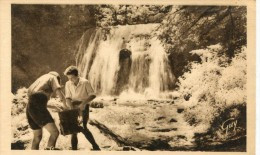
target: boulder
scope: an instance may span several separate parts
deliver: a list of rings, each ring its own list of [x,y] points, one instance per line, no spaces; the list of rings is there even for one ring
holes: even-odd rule
[[[132,54],[130,50],[126,49],[122,49],[120,52],[119,59],[120,61],[128,58],[131,58],[131,54]]]

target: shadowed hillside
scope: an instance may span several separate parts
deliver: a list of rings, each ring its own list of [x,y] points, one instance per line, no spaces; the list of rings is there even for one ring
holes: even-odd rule
[[[38,77],[43,74],[52,70],[58,71],[60,73],[64,72],[64,68],[71,64],[75,64],[74,59],[74,50],[76,42],[81,36],[84,31],[94,26],[94,23],[87,6],[83,7],[73,5],[69,6],[55,5],[12,5],[12,92],[14,92],[20,87],[26,86],[27,87]]]

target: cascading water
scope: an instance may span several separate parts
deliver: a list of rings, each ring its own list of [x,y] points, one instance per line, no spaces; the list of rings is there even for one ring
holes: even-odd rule
[[[152,31],[156,28],[157,24],[147,24],[143,25],[130,25],[113,27],[110,31],[110,33],[104,41],[101,29],[96,30],[91,35],[88,42],[86,41],[86,37],[89,33],[86,32],[82,37],[79,43],[79,47],[77,53],[77,66],[78,66],[82,77],[89,79],[94,89],[101,95],[115,95],[126,94],[132,92],[146,96],[158,97],[160,93],[168,91],[175,81],[175,79],[168,64],[168,59],[163,47],[159,40],[155,37],[152,36]]]

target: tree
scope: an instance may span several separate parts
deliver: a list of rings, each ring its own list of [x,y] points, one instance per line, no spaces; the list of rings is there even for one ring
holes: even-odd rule
[[[246,46],[247,39],[246,38],[246,6],[175,6],[171,11],[164,19],[157,32],[161,41],[164,43],[166,49],[169,53],[169,57],[171,61],[171,66],[176,67],[172,69],[177,77],[181,76],[185,71],[185,67],[189,61],[198,60],[198,57],[193,57],[188,53],[192,50],[206,48],[207,46],[220,43],[224,47],[223,52],[218,54],[225,54],[229,59],[229,63],[235,54],[240,52],[242,46]]]
[[[204,48],[212,44],[220,43],[225,48],[227,56],[231,59],[234,55],[237,50],[241,49],[242,45],[246,45],[246,7],[242,6],[178,6],[173,9],[165,18],[162,24],[159,29],[160,31],[159,35],[161,40],[166,44],[168,50],[172,52],[186,52],[192,49],[197,48]]]
[[[94,8],[94,12],[97,26],[99,26],[103,28],[105,27],[118,25],[135,24],[156,23],[160,23],[162,20],[161,16],[155,19],[156,18],[148,18],[159,14],[164,15],[164,16],[170,11],[171,7],[172,6],[154,5],[95,5]]]

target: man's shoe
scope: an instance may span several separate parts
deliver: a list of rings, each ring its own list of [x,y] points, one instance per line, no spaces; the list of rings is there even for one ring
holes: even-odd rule
[[[90,150],[96,151],[100,151],[102,150],[98,147],[100,146],[95,146],[94,148],[93,146],[93,149]]]

